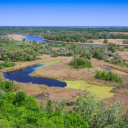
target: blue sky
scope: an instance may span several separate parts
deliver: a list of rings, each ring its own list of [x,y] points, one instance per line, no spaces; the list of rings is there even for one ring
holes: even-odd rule
[[[0,0],[0,26],[128,26],[128,0]]]

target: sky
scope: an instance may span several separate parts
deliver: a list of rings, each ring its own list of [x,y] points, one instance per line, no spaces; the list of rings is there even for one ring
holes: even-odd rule
[[[128,26],[128,0],[0,0],[0,26]]]

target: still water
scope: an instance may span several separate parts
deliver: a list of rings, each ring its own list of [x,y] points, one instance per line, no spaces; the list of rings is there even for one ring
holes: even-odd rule
[[[36,36],[24,35],[20,35],[22,36],[27,40],[31,41],[35,41],[34,40],[38,42],[45,43],[52,43],[63,44],[59,42],[60,43],[56,42],[49,42],[42,39],[44,38]],[[102,47],[104,45],[93,45],[92,43],[93,46],[98,47]],[[85,44],[86,46],[90,46],[90,44]],[[67,43],[68,43],[68,42],[67,41]]]
[[[28,67],[24,69],[18,70],[19,71],[8,72],[4,73],[4,76],[5,78],[11,80],[9,81],[14,81],[12,80],[19,82],[25,83],[32,82],[34,84],[42,84],[46,85],[50,87],[52,86],[59,87],[65,87],[66,85],[66,83],[64,82],[53,79],[43,78],[33,77],[27,74],[33,73],[32,72],[36,70],[34,69],[41,66],[44,64],[40,64],[38,65],[34,65],[30,67]]]

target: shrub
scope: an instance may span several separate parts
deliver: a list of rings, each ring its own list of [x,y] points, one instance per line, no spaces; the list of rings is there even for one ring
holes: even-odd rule
[[[88,60],[83,59],[85,58],[80,57],[79,58],[75,58],[70,61],[69,65],[71,65],[75,68],[91,68],[92,66],[90,61]]]
[[[2,69],[6,67],[14,67],[15,65],[15,63],[11,63],[5,62],[4,63],[0,63],[0,69]]]
[[[120,57],[118,53],[117,52],[114,56],[114,57],[111,61],[112,63],[117,64],[121,62],[122,62],[121,55]]]
[[[17,94],[16,92],[15,101],[14,99],[14,104],[17,104],[19,107],[22,103],[22,101],[24,101],[27,96],[24,92],[20,92],[20,90]]]
[[[108,40],[106,39],[102,42],[106,44],[108,43]]]
[[[128,44],[128,38],[127,40],[123,40],[123,44]]]
[[[5,81],[5,82],[1,80],[0,81],[0,88],[7,92],[13,91],[14,86],[13,83],[14,82],[9,81]]]
[[[121,122],[124,122],[121,124],[120,125],[120,121],[122,118],[121,113],[122,113],[124,109],[123,108],[123,104],[119,102],[116,102],[112,105],[108,105],[110,104],[104,101],[102,101],[95,95],[90,94],[86,100],[82,97],[82,96],[78,98],[78,99],[74,105],[73,110],[79,114],[88,122],[90,127],[93,128],[117,128],[115,125],[118,125],[118,127],[119,128],[123,126],[126,126],[127,126],[126,121],[127,123],[126,117],[124,117],[123,121]],[[124,123],[125,124],[125,125],[122,124]],[[123,115],[125,116],[126,116],[127,115]]]
[[[108,47],[108,50],[112,51],[113,54],[115,51],[115,46],[117,45],[110,43]]]
[[[100,72],[102,71],[97,71],[95,75],[95,78],[108,81],[113,81],[121,83],[123,82],[121,78],[117,77],[117,74],[113,74],[111,71],[107,72],[106,71]]]

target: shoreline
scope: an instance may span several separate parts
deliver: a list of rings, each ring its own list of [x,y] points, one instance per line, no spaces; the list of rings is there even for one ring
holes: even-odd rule
[[[99,43],[92,43],[78,42],[69,42],[61,41],[57,41],[53,40],[43,39],[45,41],[51,42],[64,43],[70,44],[74,43],[79,44],[92,45],[101,45],[108,46],[110,44],[108,43],[109,44]],[[128,44],[117,44],[115,45],[124,46],[128,46]],[[111,40],[119,40],[117,39],[110,39]],[[95,40],[97,39],[92,39]],[[122,40],[121,38],[120,40]],[[97,40],[98,42],[98,39]],[[103,40],[103,39],[102,38],[102,40]],[[108,39],[108,40],[109,40],[109,39]]]
[[[105,39],[93,39],[91,40],[96,41],[93,43],[89,43],[81,42],[72,42],[58,41],[51,40],[45,39],[42,37],[43,39],[43,41],[53,42],[60,43],[72,44],[73,43],[79,44],[90,45],[99,45],[108,46],[109,44],[110,43],[106,44],[105,45],[102,41]],[[110,40],[110,42],[120,46],[128,46],[128,44],[124,44],[120,42],[124,40],[124,39],[106,39],[109,41]],[[21,36],[21,34],[17,35],[18,34],[8,34],[7,38],[8,37],[9,37],[13,38],[9,40],[15,39],[14,40],[22,41],[24,38],[25,37]],[[111,41],[119,42],[117,43],[115,43]],[[100,42],[98,43],[94,43],[97,42],[98,41]],[[35,36],[37,35],[33,35],[31,36]],[[40,37],[42,36],[38,36],[36,37]],[[28,34],[23,34],[26,35]],[[28,41],[30,40],[25,40]]]
[[[7,38],[8,37],[9,37],[13,38],[9,40],[14,40],[12,39],[16,40],[21,41],[25,38],[23,36],[14,34],[8,34]]]

